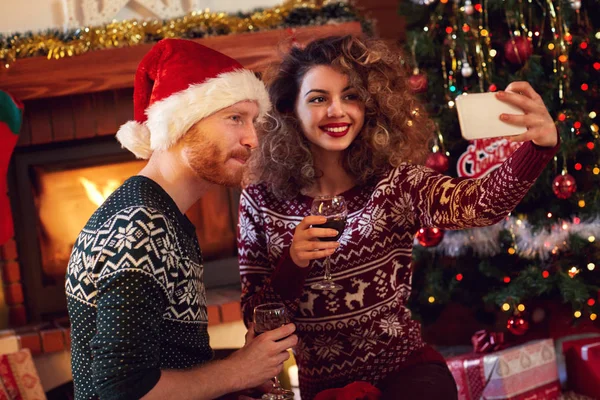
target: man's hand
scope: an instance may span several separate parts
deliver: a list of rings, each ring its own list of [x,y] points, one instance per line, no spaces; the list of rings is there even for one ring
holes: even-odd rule
[[[233,354],[223,362],[228,362],[231,369],[232,376],[237,376],[239,380],[239,390],[257,387],[276,376],[283,370],[283,362],[290,358],[287,349],[295,346],[298,341],[298,337],[292,333],[296,330],[294,324],[288,324],[277,329],[264,333],[259,336],[255,336],[252,324],[246,336],[246,345],[241,349]]]

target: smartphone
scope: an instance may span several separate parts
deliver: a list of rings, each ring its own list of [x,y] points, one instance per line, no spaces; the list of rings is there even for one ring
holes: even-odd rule
[[[524,113],[522,109],[497,99],[494,92],[487,93],[478,93],[461,95],[456,98],[456,104],[459,122],[463,138],[469,140],[489,138],[518,135],[526,132],[526,127],[512,125],[500,120],[501,113],[523,115]]]

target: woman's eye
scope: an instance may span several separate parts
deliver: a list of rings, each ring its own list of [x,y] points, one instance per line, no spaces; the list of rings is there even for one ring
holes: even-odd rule
[[[235,122],[237,123],[241,123],[242,121],[242,120],[241,116],[237,115],[232,115],[234,116],[230,116],[230,119]]]
[[[321,103],[325,101],[325,98],[321,96],[320,97],[316,97],[309,100],[311,101],[308,102],[313,103]]]
[[[352,100],[352,101],[356,100],[360,99],[359,98],[358,94],[348,94],[346,97],[347,100]]]

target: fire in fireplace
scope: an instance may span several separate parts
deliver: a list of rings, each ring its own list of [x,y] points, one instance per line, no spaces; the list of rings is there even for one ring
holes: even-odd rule
[[[32,181],[32,191],[36,207],[37,235],[40,251],[44,285],[50,284],[55,285],[64,282],[65,271],[75,239],[97,207],[101,205],[107,197],[129,177],[140,171],[145,163],[138,161],[128,161],[78,168],[64,167],[61,163],[37,166],[33,167]]]

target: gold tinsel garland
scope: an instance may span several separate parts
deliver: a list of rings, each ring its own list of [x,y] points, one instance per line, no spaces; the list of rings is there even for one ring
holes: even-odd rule
[[[126,20],[95,27],[86,27],[64,33],[58,32],[31,34],[17,34],[0,38],[0,62],[6,69],[19,58],[23,58],[44,55],[49,59],[57,59],[86,53],[90,51],[129,46],[158,41],[163,38],[184,38],[201,37],[259,31],[281,28],[286,19],[294,9],[305,8],[317,13],[327,6],[338,5],[358,20],[357,14],[345,2],[325,0],[286,0],[282,5],[253,12],[245,16],[221,12],[199,11],[190,12],[186,16],[165,20],[152,20],[148,21]]]

